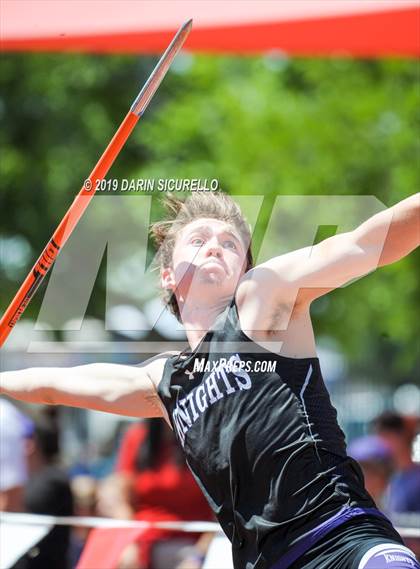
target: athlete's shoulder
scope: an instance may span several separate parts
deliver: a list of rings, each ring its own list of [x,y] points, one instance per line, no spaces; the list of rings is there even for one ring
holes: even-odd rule
[[[155,399],[162,413],[163,417],[170,427],[172,429],[168,414],[166,409],[158,394],[158,386],[163,378],[164,368],[168,359],[180,353],[179,351],[166,351],[149,358],[141,363],[140,367],[143,367],[149,379],[153,386]]]
[[[279,290],[279,283],[274,282],[270,271],[261,265],[258,265],[245,273],[239,281],[235,294],[235,302],[237,307],[242,329],[251,333],[257,330],[264,331],[268,334],[273,330],[274,323],[279,321],[279,314],[284,321],[281,327],[275,329],[285,329],[292,313],[296,311],[296,293],[294,297],[286,286],[280,294]]]
[[[141,365],[144,368],[155,387],[157,389],[159,384],[163,377],[164,367],[168,359],[179,354],[181,352],[173,350],[175,351],[166,351],[151,357],[144,361]]]
[[[285,276],[286,271],[274,271],[269,261],[255,266],[246,272],[241,278],[238,283],[235,296],[238,307],[244,304],[260,304],[265,307],[270,306],[286,305],[291,306],[295,305],[297,289],[291,284]]]
[[[287,286],[283,287],[275,286],[270,279],[270,271],[265,267],[260,265],[245,273],[238,285],[235,296],[235,301],[237,308],[237,316],[241,330],[253,341],[266,349],[287,357],[298,358],[316,357],[316,350],[314,336],[309,309],[309,305],[299,304],[296,290],[293,295]]]

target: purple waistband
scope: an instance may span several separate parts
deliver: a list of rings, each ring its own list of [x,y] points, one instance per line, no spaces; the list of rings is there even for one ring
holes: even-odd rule
[[[364,515],[372,515],[389,521],[387,517],[375,508],[369,508],[351,507],[345,506],[342,510],[318,526],[308,532],[302,540],[297,543],[272,566],[271,569],[286,569],[295,561],[328,533],[337,527],[357,516]]]

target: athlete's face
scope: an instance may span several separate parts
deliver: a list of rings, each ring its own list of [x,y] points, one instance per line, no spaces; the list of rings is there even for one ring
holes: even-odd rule
[[[240,278],[244,273],[247,250],[236,228],[230,224],[219,220],[208,218],[201,218],[190,223],[183,228],[177,237],[173,253],[173,267],[162,270],[162,285],[183,295],[186,301],[188,292],[193,293],[211,294],[217,286],[217,292],[222,296],[233,293]]]

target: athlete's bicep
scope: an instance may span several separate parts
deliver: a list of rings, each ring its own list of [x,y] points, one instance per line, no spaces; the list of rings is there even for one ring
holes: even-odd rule
[[[379,247],[373,246],[360,242],[355,231],[334,236],[316,245],[297,250],[272,259],[256,267],[255,277],[258,281],[257,273],[261,282],[266,283],[265,287],[267,294],[271,288],[278,301],[287,300],[295,303],[304,302],[309,302],[326,293],[374,270],[378,267],[381,251]]]
[[[301,252],[302,262],[294,264],[290,269],[290,280],[301,289],[315,289],[314,294],[316,294],[316,289],[334,289],[344,285],[375,270],[378,266],[381,251],[379,247],[363,243],[358,240],[357,235],[354,231],[337,235],[325,240],[314,246],[307,248]]]

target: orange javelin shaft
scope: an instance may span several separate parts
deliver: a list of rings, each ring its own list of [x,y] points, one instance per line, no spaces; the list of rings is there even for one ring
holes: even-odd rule
[[[137,97],[117,131],[70,207],[23,283],[9,306],[0,321],[0,348],[4,343],[13,327],[21,316],[45,276],[53,264],[58,254],[77,224],[94,195],[98,182],[104,178],[147,106],[167,72],[174,58],[182,46],[192,27],[191,19],[180,28]]]

